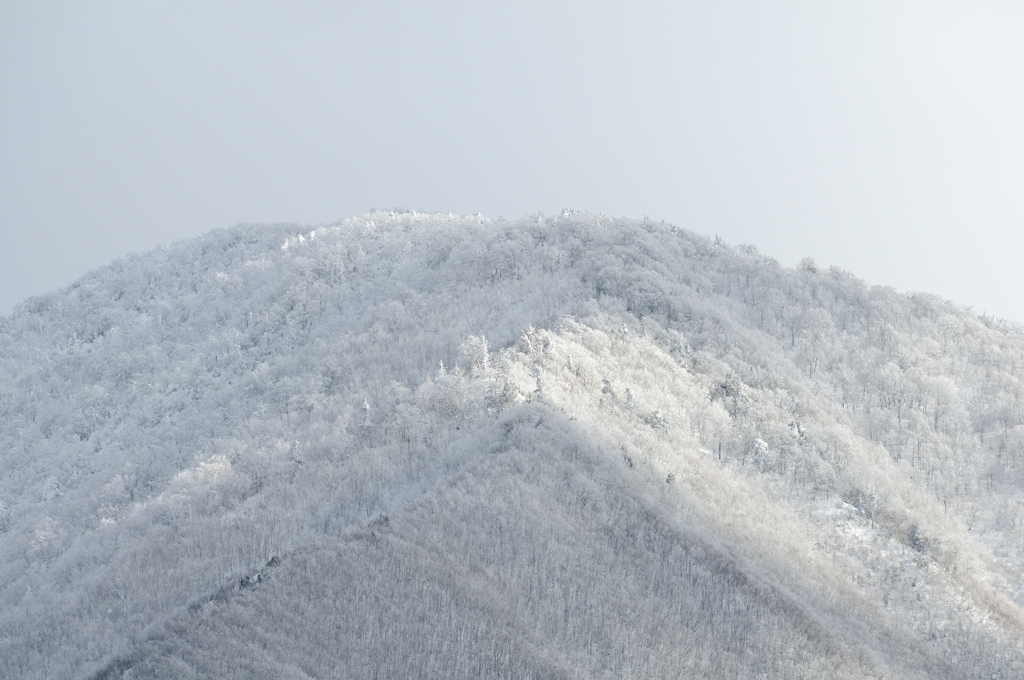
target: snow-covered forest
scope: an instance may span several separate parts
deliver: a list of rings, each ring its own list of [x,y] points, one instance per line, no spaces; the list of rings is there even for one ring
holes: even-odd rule
[[[0,676],[14,678],[689,678],[1024,678],[1024,330],[932,297],[868,286],[847,272],[806,261],[788,270],[750,246],[730,246],[668,224],[579,213],[493,222],[482,216],[373,212],[326,227],[241,226],[116,261],[59,292],[29,299],[0,321]]]

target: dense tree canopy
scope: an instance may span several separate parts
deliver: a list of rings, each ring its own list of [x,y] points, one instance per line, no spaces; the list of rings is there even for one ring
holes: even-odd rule
[[[242,226],[116,261],[57,293],[30,299],[0,322],[0,670],[3,677],[692,677],[1015,677],[1024,674],[1024,336],[1021,329],[926,295],[903,295],[807,260],[791,271],[749,246],[730,247],[667,224],[570,212],[497,224],[479,216],[376,212],[324,227]]]

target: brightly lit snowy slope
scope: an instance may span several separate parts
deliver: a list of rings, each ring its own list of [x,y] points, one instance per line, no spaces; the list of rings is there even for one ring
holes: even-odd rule
[[[112,263],[57,293],[31,299],[0,321],[0,678],[1022,678],[1024,669],[1024,333],[931,297],[871,288],[842,270],[785,269],[750,247],[729,247],[670,225],[573,213],[497,223],[478,217],[377,212],[322,228],[242,226]]]

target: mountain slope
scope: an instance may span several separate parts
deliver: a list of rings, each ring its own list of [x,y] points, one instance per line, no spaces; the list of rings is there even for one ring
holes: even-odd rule
[[[750,247],[730,248],[668,225],[568,213],[507,223],[445,215],[374,213],[324,228],[240,227],[111,264],[57,294],[31,299],[0,323],[0,564],[0,675],[19,677],[410,677],[687,677],[1011,677],[1024,673],[1024,584],[1021,580],[1024,337],[1019,330],[928,297],[869,287],[840,270],[784,269]]]

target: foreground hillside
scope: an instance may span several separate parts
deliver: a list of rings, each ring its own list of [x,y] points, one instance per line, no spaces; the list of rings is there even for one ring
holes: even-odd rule
[[[663,677],[1024,678],[1024,333],[937,299],[869,287],[840,269],[783,268],[751,247],[729,247],[666,224],[566,213],[511,223],[445,215],[373,213],[322,228],[243,226],[115,262],[57,293],[31,299],[0,323],[0,677],[156,678]]]

